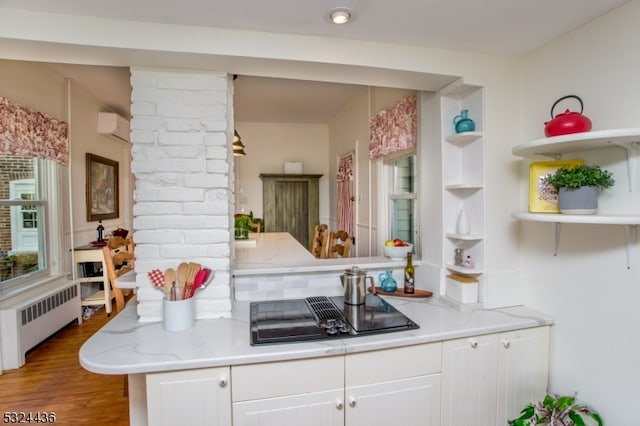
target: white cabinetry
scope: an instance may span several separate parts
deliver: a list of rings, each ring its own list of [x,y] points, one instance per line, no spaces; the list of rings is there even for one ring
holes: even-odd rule
[[[438,426],[440,422],[440,387],[442,347],[439,343],[349,355],[345,358],[345,377],[346,425],[386,426],[394,424],[406,426]]]
[[[548,326],[511,332],[460,339],[444,342],[443,352],[442,391],[442,425],[447,426],[477,424],[506,424],[507,420],[515,418],[526,404],[540,400],[545,396],[548,380]]]
[[[484,234],[485,230],[485,189],[483,115],[483,89],[475,86],[458,85],[441,92],[442,163],[443,200],[443,263],[448,271],[469,275],[475,275],[479,280],[484,272],[485,254]],[[453,119],[464,109],[475,124],[475,131],[456,134]],[[464,249],[463,258],[469,255],[474,265],[470,268],[454,264],[455,248]],[[469,233],[461,234],[457,232],[457,222],[461,210],[464,210],[469,222]]]
[[[231,395],[229,383],[229,367],[146,374],[147,408],[148,424],[153,426],[162,425],[186,425],[231,426]]]
[[[540,155],[560,159],[563,154],[581,151],[620,147],[626,150],[629,191],[634,192],[637,181],[640,153],[640,127],[631,129],[617,129],[578,133],[540,139],[515,146],[512,150],[513,155],[524,157],[533,157]],[[555,247],[557,251],[560,228],[560,223],[613,224],[623,225],[625,229],[625,240],[627,252],[627,268],[631,266],[632,249],[635,244],[637,233],[637,226],[640,222],[640,215],[635,214],[581,215],[551,214],[545,213],[516,212],[512,214],[515,219],[555,223],[556,238]]]
[[[422,426],[439,425],[440,408],[440,379],[442,344],[435,343],[351,355],[318,359],[280,362],[233,367],[232,371],[233,389],[233,410],[234,426],[252,425],[312,425],[323,426],[327,425],[368,426],[395,424]]]
[[[232,368],[233,390],[232,394],[234,426],[290,426],[308,425],[313,426],[335,425],[339,426],[344,424],[344,356],[307,360],[300,360],[238,366]]]

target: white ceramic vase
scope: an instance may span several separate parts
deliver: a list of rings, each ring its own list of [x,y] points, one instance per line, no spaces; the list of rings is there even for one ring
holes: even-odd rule
[[[470,227],[468,218],[466,213],[464,209],[460,209],[460,210],[457,221],[456,228],[456,232],[459,234],[469,234],[470,232]]]

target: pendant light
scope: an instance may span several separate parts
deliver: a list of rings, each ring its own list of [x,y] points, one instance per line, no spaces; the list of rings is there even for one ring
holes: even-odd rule
[[[234,129],[233,144],[233,155],[236,156],[245,156],[246,154],[244,150],[245,146],[243,144],[240,136],[236,129],[235,131]]]

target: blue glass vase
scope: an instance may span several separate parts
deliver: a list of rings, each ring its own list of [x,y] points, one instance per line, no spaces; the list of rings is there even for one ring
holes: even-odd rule
[[[475,130],[475,124],[473,120],[468,117],[468,110],[464,109],[461,110],[459,115],[455,116],[453,120],[453,125],[454,123],[456,133],[470,132]]]

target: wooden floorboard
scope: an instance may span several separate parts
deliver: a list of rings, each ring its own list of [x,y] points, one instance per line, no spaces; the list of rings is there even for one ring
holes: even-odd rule
[[[26,357],[26,364],[19,369],[5,371],[0,377],[0,402],[1,416],[8,412],[41,413],[55,412],[56,424],[129,425],[125,375],[98,375],[81,368],[78,357],[79,350],[83,343],[112,318],[115,314],[115,305],[112,314],[108,319],[104,309],[99,310],[81,324],[73,323],[67,326],[28,353]]]

